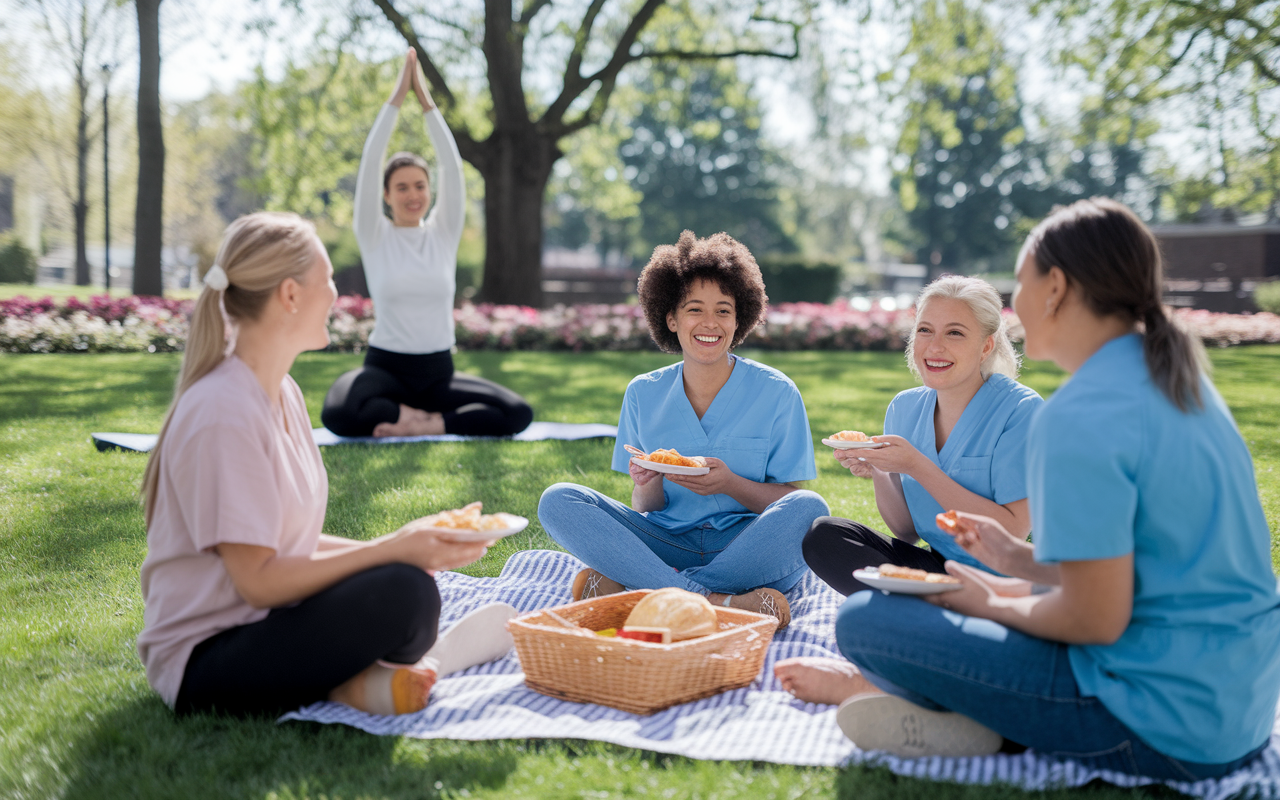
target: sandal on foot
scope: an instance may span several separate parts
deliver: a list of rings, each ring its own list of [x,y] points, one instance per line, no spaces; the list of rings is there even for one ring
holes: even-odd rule
[[[844,735],[862,750],[880,750],[903,758],[915,758],[927,756],[962,757],[991,755],[1000,750],[1003,740],[1000,734],[959,713],[925,709],[897,696],[884,694],[859,694],[846,699],[837,709],[836,720]]]
[[[728,595],[722,602],[723,606],[774,616],[779,620],[777,631],[787,627],[791,620],[791,615],[788,602],[783,594],[775,589],[767,588],[761,588],[746,593],[735,595]]]
[[[576,601],[617,593],[625,591],[625,586],[609,578],[596,570],[588,568],[581,571],[576,575],[572,585],[572,597]]]

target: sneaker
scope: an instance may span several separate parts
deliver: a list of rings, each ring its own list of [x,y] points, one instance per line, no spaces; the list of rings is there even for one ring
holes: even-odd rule
[[[625,591],[625,586],[609,578],[596,570],[588,568],[581,571],[576,575],[572,585],[572,597],[576,601],[617,593]]]
[[[779,620],[777,631],[787,627],[791,620],[791,615],[788,602],[783,594],[775,589],[767,588],[762,588],[741,594],[729,596],[723,602],[723,606],[774,616]]]
[[[991,755],[999,751],[1003,741],[1001,735],[962,714],[925,709],[897,696],[884,694],[859,694],[846,699],[837,710],[836,721],[846,737],[863,750],[880,750],[906,759],[929,756],[962,757]]]

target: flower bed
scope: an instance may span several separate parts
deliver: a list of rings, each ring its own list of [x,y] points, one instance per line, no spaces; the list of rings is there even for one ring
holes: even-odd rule
[[[85,303],[73,298],[60,305],[51,299],[33,300],[23,297],[0,301],[0,352],[84,352],[175,351],[183,349],[192,302],[149,297],[109,298],[100,295]],[[468,305],[454,311],[458,346],[462,350],[639,350],[654,349],[643,313],[637,306],[624,304],[561,306],[540,310],[522,306]],[[779,350],[902,350],[914,320],[910,311],[860,311],[841,301],[832,304],[786,303],[769,307],[766,323],[749,336],[743,346]],[[1270,314],[1236,315],[1181,309],[1174,312],[1178,319],[1211,346],[1280,342],[1280,316]],[[373,303],[365,297],[340,296],[328,322],[333,351],[361,352],[366,346],[374,323]],[[1012,312],[1006,312],[1016,341],[1021,339],[1021,327]]]

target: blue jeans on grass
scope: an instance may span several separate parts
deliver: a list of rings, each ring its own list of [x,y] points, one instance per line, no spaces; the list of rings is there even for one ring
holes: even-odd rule
[[[958,712],[1017,742],[1054,758],[1074,760],[1092,767],[1164,780],[1191,781],[1224,776],[1256,757],[1267,745],[1225,765],[1182,761],[1156,751],[1116,718],[1096,698],[1081,695],[1068,658],[1068,645],[1032,637],[989,620],[957,614],[913,597],[864,590],[850,596],[839,611],[835,627],[840,650],[877,688],[926,708]]]
[[[786,592],[799,582],[807,568],[802,555],[801,543],[812,521],[830,512],[822,496],[807,490],[794,490],[768,506],[763,513],[722,531],[708,525],[684,530],[670,530],[650,522],[644,514],[585,486],[559,482],[544,490],[537,513],[545,530],[559,544],[590,567],[631,589],[677,587],[705,595],[712,592],[737,594],[763,587]]]

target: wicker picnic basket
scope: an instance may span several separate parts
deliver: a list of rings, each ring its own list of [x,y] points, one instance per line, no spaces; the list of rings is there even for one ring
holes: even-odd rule
[[[595,703],[639,714],[650,714],[676,704],[687,702],[750,684],[759,673],[778,622],[773,616],[718,606],[716,612],[720,629],[717,633],[672,644],[660,644],[595,635],[596,630],[622,627],[633,606],[650,591],[640,590],[589,599],[516,617],[507,623],[529,687],[543,694],[572,701]]]

